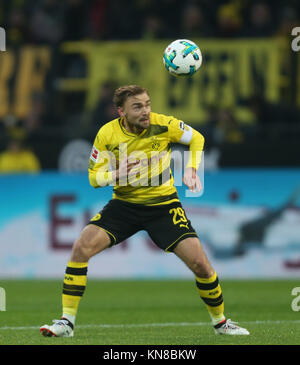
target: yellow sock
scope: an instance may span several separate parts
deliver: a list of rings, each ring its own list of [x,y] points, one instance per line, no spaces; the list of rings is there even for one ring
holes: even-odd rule
[[[86,262],[81,263],[69,261],[67,266],[64,278],[62,300],[63,312],[63,316],[70,320],[70,318],[74,320],[70,321],[74,324],[76,315],[78,310],[79,303],[85,289],[87,280],[87,271],[88,263]]]
[[[214,325],[215,325],[225,319],[224,312],[224,305],[222,291],[218,279],[216,272],[209,278],[201,278],[196,276],[196,283],[198,291],[208,310],[210,316]]]

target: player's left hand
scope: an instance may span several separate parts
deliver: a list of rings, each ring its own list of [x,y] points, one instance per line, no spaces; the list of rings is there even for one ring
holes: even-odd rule
[[[189,167],[185,169],[185,170],[183,178],[183,183],[188,187],[191,192],[200,192],[202,185],[199,177],[196,172],[196,169],[191,167]]]

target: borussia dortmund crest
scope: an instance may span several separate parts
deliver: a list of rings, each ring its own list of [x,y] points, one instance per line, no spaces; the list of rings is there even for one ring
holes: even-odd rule
[[[152,140],[152,150],[156,150],[157,152],[158,148],[159,150],[160,144],[156,137],[153,137]]]

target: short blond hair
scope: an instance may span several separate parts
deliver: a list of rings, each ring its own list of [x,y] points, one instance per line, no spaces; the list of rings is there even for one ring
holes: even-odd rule
[[[149,94],[147,89],[137,85],[124,85],[126,86],[122,86],[115,90],[113,98],[113,101],[116,107],[122,107],[127,99],[128,97],[138,95],[145,93]]]

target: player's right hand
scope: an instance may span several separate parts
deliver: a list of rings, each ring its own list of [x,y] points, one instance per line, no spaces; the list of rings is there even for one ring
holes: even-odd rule
[[[201,182],[199,176],[198,176],[195,168],[187,167],[189,168],[186,168],[184,173],[183,180],[184,184],[188,187],[191,192],[200,192],[200,191],[202,187]]]
[[[119,179],[127,177],[129,174],[130,176],[130,170],[139,164],[140,162],[137,160],[133,162],[129,162],[128,159],[129,158],[125,158],[119,162],[119,167],[116,172],[116,176],[118,180]]]

